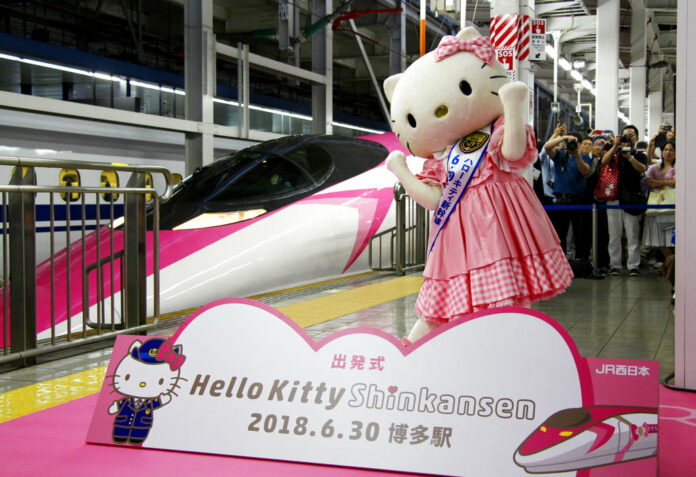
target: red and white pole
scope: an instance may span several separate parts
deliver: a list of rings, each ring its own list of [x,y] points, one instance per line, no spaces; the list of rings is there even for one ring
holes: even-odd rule
[[[421,0],[420,5],[420,56],[423,56],[425,53],[425,40],[426,34],[425,36],[426,20],[426,0]]]

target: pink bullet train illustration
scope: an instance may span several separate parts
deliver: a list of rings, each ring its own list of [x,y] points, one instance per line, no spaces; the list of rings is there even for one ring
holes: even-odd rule
[[[162,314],[191,309],[221,298],[251,296],[262,293],[368,271],[367,246],[374,235],[395,225],[393,190],[395,180],[383,164],[390,150],[402,147],[392,133],[355,138],[332,136],[291,136],[258,144],[218,160],[198,170],[175,187],[171,198],[160,205],[160,309]],[[58,335],[67,332],[68,305],[72,331],[82,330],[82,244],[79,238],[70,245],[70,263],[65,249],[56,252],[53,281],[56,285],[54,316]],[[47,260],[37,266],[37,331],[39,339],[49,337],[51,320],[51,263]],[[97,249],[104,263],[112,246],[110,228],[102,224],[99,238],[94,230],[85,237],[85,262],[88,267],[97,262]],[[120,322],[121,283],[120,266],[115,263],[112,289],[110,264],[103,271],[104,309],[110,310],[110,299],[116,306],[116,323]],[[147,216],[147,313],[153,315],[152,220]],[[89,290],[89,320],[94,322],[97,315],[97,289],[93,272]],[[113,247],[115,253],[123,249],[123,229],[114,222]],[[422,161],[410,159],[415,170],[422,166]],[[389,258],[389,250],[384,248],[382,255]],[[103,320],[108,327],[111,316]],[[384,246],[391,244],[388,240],[382,240]],[[4,327],[0,326],[1,341]]]
[[[579,408],[566,409],[554,413],[521,444],[514,454],[514,462],[531,474],[569,471],[608,465],[655,456],[657,452],[657,409],[653,408],[614,406],[588,406]]]

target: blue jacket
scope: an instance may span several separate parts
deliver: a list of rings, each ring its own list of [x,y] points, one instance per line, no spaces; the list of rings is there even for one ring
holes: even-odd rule
[[[127,397],[118,401],[118,412],[114,420],[114,436],[121,436],[125,437],[129,436],[137,438],[145,438],[153,424],[153,414],[154,410],[162,406],[160,398],[149,398],[141,400],[140,406],[136,406],[137,399],[132,397]]]

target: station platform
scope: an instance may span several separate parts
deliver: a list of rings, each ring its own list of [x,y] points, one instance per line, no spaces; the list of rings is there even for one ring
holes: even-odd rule
[[[138,469],[153,475],[176,473],[182,475],[391,475],[383,472],[161,451],[149,451],[86,444],[84,440],[96,397],[101,387],[112,350],[107,348],[0,374],[0,439],[4,444],[0,449],[3,475],[85,475],[97,472],[103,476],[123,474],[125,468]],[[674,315],[669,284],[652,270],[644,269],[639,277],[615,276],[594,280],[576,278],[567,292],[547,301],[536,303],[533,308],[554,318],[568,331],[583,356],[660,361],[661,380],[674,370]],[[416,320],[414,305],[422,280],[419,273],[398,277],[388,272],[374,272],[254,297],[250,297],[278,309],[295,321],[316,341],[343,329],[357,327],[377,328],[397,337],[406,335]],[[686,417],[690,424],[673,428],[666,448],[661,434],[659,460],[666,459],[659,476],[688,475],[696,466],[696,458],[690,450],[696,434],[696,418]],[[696,394],[660,389],[661,403],[668,402],[670,408],[692,409],[696,417]],[[153,335],[170,336],[193,310],[165,318]]]

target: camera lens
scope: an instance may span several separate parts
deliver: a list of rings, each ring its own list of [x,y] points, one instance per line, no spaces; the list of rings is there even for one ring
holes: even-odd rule
[[[621,136],[621,142],[624,143],[632,143],[632,139],[630,135],[625,134]]]

